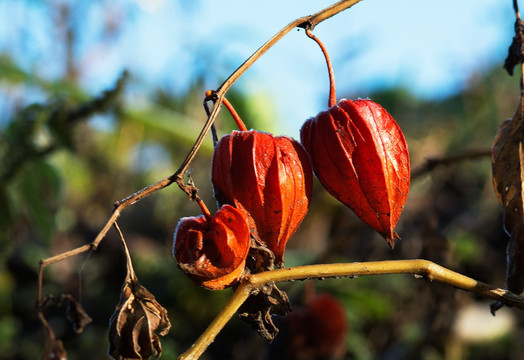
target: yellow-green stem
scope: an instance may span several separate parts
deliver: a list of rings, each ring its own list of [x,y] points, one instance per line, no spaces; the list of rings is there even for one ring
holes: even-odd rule
[[[444,283],[503,303],[524,310],[524,298],[506,290],[483,283],[453,271],[427,260],[416,259],[414,260],[399,260],[353,263],[309,265],[290,268],[279,269],[255,274],[244,277],[228,304],[209,326],[191,348],[179,357],[179,359],[198,359],[233,315],[248,297],[252,291],[270,282],[278,282],[309,279],[319,279],[331,277],[350,277],[370,275],[403,274],[412,274],[429,280]]]

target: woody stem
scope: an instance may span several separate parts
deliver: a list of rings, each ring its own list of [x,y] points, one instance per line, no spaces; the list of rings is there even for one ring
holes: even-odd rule
[[[320,47],[325,59],[327,65],[330,85],[330,90],[329,94],[328,107],[333,107],[336,103],[336,95],[335,82],[334,73],[331,61],[326,48],[320,40],[320,39],[311,33],[310,29],[306,29],[305,31],[307,36],[316,42]]]
[[[369,275],[412,274],[417,278],[423,278],[430,281],[436,281],[498,301],[509,306],[524,309],[524,298],[511,292],[473,279],[424,259],[408,260],[377,261],[354,263],[324,264],[300,266],[290,268],[278,269],[245,276],[238,287],[227,305],[202,334],[189,350],[179,356],[178,360],[198,359],[212,342],[216,336],[227,323],[253,291],[270,282],[276,282],[311,279],[322,279],[330,277],[353,277]]]

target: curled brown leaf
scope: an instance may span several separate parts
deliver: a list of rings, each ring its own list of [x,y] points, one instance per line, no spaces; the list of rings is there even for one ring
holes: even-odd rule
[[[291,309],[288,297],[286,293],[278,289],[274,282],[265,285],[253,292],[239,309],[238,313],[241,319],[249,324],[253,330],[257,332],[261,337],[271,342],[275,337],[279,331],[272,319],[272,315],[276,315],[285,316]]]
[[[518,294],[524,290],[524,213],[522,181],[524,181],[524,159],[523,142],[524,108],[523,97],[521,96],[519,104],[513,118],[505,121],[501,124],[492,148],[492,165],[494,189],[498,199],[504,208],[504,228],[511,237],[507,250],[507,268],[506,281],[508,290]]]
[[[163,336],[167,334],[171,326],[166,309],[160,305],[152,294],[135,279],[126,279],[120,295],[120,301],[115,310],[110,320],[110,326],[109,335],[110,347],[108,353],[113,359],[148,359],[153,356],[160,357],[162,350],[160,341],[158,335]]]
[[[515,66],[519,64],[524,62],[524,22],[518,17],[515,23],[515,35],[511,44],[508,51],[508,55],[506,59],[504,64],[504,68],[508,73],[509,75],[513,75],[513,71]]]
[[[78,334],[82,333],[85,326],[92,322],[92,318],[87,314],[81,305],[73,296],[66,294],[67,295],[62,295],[62,299],[67,302],[67,316],[68,320],[72,323],[74,331]]]

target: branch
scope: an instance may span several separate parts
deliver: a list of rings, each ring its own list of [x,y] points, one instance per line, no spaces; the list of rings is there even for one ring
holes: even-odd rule
[[[0,161],[2,165],[0,172],[0,183],[5,184],[12,181],[25,164],[45,157],[59,149],[69,146],[69,136],[66,135],[73,125],[95,114],[118,108],[119,100],[128,79],[128,74],[125,70],[115,84],[113,88],[106,90],[100,95],[73,107],[61,100],[50,101],[46,104],[33,104],[18,112],[13,122],[23,125],[8,127],[4,133],[0,133],[0,146],[5,145],[5,151]],[[35,139],[41,131],[41,128],[46,128],[50,135],[49,143],[40,147]]]
[[[518,3],[517,0],[513,0],[513,6],[515,14],[517,19],[520,19],[520,15],[518,7]]]
[[[441,158],[428,158],[425,163],[413,170],[411,175],[411,179],[417,178],[431,171],[435,168],[440,165],[448,165],[457,162],[472,159],[484,157],[491,156],[491,149],[472,149],[464,152],[453,156]]]
[[[430,281],[436,281],[498,301],[508,306],[513,306],[520,309],[524,309],[524,298],[506,290],[483,283],[453,271],[427,260],[417,259],[413,260],[399,260],[352,263],[309,265],[274,270],[245,276],[227,305],[202,334],[189,350],[179,356],[178,360],[191,360],[199,358],[234,314],[253,291],[262,286],[271,282],[277,282],[312,279],[316,279],[363,276],[367,275],[412,274],[416,277],[424,278]]]

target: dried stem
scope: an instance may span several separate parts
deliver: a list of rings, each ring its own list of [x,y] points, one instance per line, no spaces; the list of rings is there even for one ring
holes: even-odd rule
[[[513,0],[513,6],[515,13],[517,19],[520,19],[519,9],[518,8],[518,4],[517,0]]]
[[[125,240],[122,232],[116,221],[114,225],[119,234],[124,250],[124,251],[126,258],[126,265],[127,271],[126,278],[126,282],[137,281],[137,277],[133,267],[132,262],[131,256]]]
[[[322,279],[332,277],[353,277],[369,275],[410,274],[432,281],[436,281],[495,300],[502,302],[506,305],[524,309],[524,298],[506,290],[483,283],[443,267],[427,260],[416,259],[412,260],[378,261],[374,262],[310,265],[268,271],[247,276],[243,279],[227,305],[202,334],[192,347],[178,358],[188,360],[198,359],[237,310],[254,290],[270,282],[278,282],[311,279]]]
[[[459,154],[448,157],[438,158],[428,158],[425,163],[421,165],[412,171],[411,175],[411,179],[417,178],[431,171],[436,167],[440,165],[448,165],[457,162],[478,158],[491,156],[491,149],[472,149]]]

